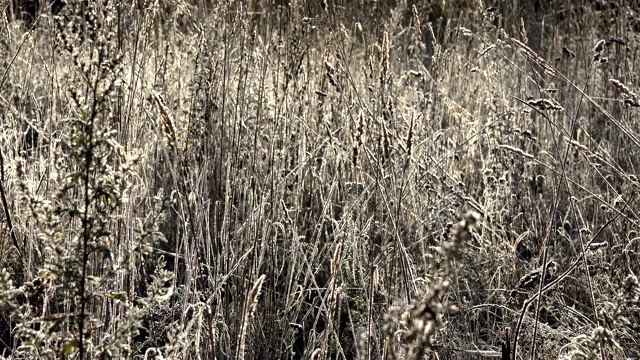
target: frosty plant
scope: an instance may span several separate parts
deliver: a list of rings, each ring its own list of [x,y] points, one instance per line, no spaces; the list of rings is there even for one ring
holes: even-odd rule
[[[86,22],[84,38],[75,33],[81,27],[73,26],[73,21],[80,21],[72,6],[67,7],[66,22],[58,40],[64,57],[69,57],[74,69],[62,84],[66,93],[68,116],[56,123],[57,130],[51,138],[53,166],[46,180],[49,188],[55,189],[50,196],[44,197],[38,193],[39,182],[30,181],[25,159],[15,165],[21,184],[22,204],[28,213],[23,215],[36,240],[30,246],[40,276],[18,288],[13,287],[10,281],[3,281],[2,302],[12,313],[16,327],[13,332],[14,355],[42,358],[57,358],[70,355],[79,358],[122,358],[131,356],[133,341],[146,310],[152,304],[167,300],[172,290],[164,287],[170,278],[169,272],[157,270],[152,278],[148,289],[145,298],[136,298],[134,279],[136,260],[149,254],[152,242],[163,239],[156,227],[166,203],[161,197],[146,217],[132,220],[126,197],[133,183],[136,157],[126,152],[116,139],[117,132],[111,128],[118,98],[117,90],[122,84],[122,57],[117,50],[115,36],[111,30],[114,10],[94,4],[83,17]]]

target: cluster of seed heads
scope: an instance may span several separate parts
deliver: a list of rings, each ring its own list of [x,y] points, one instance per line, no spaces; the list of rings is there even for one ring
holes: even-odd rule
[[[624,104],[635,107],[640,107],[640,97],[636,93],[632,91],[620,81],[615,79],[609,79],[609,81],[616,89],[619,92],[623,99]]]
[[[540,267],[528,273],[523,276],[519,281],[515,288],[511,293],[511,297],[515,298],[519,292],[524,291],[531,290],[539,285],[542,273],[542,268]],[[553,280],[554,276],[558,269],[558,265],[554,260],[547,262],[547,270],[545,275],[544,284],[548,283]]]
[[[564,109],[562,106],[555,102],[551,100],[547,99],[537,99],[535,100],[528,100],[527,104],[537,109],[544,111],[544,110],[557,111],[563,111]]]
[[[525,55],[531,60],[537,64],[544,69],[545,73],[553,77],[557,76],[557,72],[555,68],[548,63],[545,59],[540,56],[534,51],[522,42],[516,39],[511,39]]]
[[[606,49],[607,49],[609,45],[614,44],[621,46],[626,46],[626,42],[621,38],[617,38],[613,37],[608,40],[602,39],[597,42],[595,48],[594,46],[594,51],[593,62],[599,62],[604,63],[608,61],[608,60],[603,54]]]

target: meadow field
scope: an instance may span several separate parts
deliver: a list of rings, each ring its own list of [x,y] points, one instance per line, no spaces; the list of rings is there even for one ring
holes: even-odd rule
[[[640,359],[640,219],[639,215],[640,115],[640,5],[633,1],[293,0],[220,0],[58,1],[0,0],[0,357],[8,359],[612,359]]]

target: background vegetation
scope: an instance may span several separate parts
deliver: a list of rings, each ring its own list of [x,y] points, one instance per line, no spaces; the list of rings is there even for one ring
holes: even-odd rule
[[[626,359],[640,356],[639,216],[637,165],[640,159],[638,96],[640,10],[634,2],[576,1],[336,1],[70,1],[63,7],[60,2],[3,0],[0,41],[0,125],[2,225],[0,235],[0,349],[4,358],[273,359],[449,359],[499,357],[503,359]]]

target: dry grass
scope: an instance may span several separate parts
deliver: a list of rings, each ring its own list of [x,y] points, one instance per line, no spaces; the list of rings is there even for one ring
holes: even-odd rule
[[[28,23],[2,11],[0,42],[0,129],[2,214],[0,232],[0,355],[6,358],[391,359],[449,359],[499,357],[506,359],[624,359],[640,352],[638,193],[637,165],[640,159],[636,33],[640,9],[629,4],[554,1],[540,8],[530,4],[442,1],[154,1],[136,3],[71,1],[54,17],[43,7]],[[18,1],[0,0],[3,10]]]

